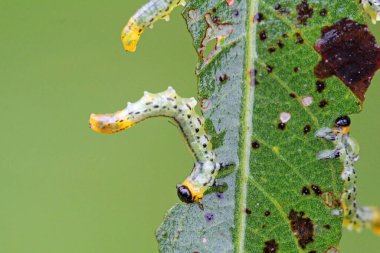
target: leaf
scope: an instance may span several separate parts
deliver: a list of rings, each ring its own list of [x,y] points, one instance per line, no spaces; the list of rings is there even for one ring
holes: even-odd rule
[[[315,156],[319,151],[333,148],[331,143],[315,138],[314,133],[320,128],[333,126],[335,119],[340,116],[360,112],[363,98],[353,87],[360,87],[364,94],[370,79],[377,67],[362,76],[355,83],[346,80],[345,72],[333,62],[329,69],[325,66],[324,76],[313,73],[320,60],[324,50],[318,47],[327,41],[321,40],[323,27],[332,27],[340,21],[348,20],[363,23],[364,19],[361,7],[356,0],[286,0],[282,1],[274,0],[191,0],[185,8],[183,14],[193,38],[199,57],[196,73],[199,81],[199,99],[202,104],[202,111],[208,123],[205,127],[212,136],[219,162],[236,163],[236,171],[217,181],[229,185],[225,193],[211,193],[204,198],[205,211],[200,210],[197,205],[176,205],[168,213],[163,223],[157,231],[160,252],[288,252],[333,252],[338,247],[341,236],[342,212],[338,205],[342,192],[343,182],[340,177],[342,163],[338,160],[318,161]],[[333,46],[338,50],[348,50]]]

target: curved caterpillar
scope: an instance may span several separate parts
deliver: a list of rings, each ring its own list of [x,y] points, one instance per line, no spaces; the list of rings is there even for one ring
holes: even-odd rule
[[[132,52],[136,51],[136,46],[141,34],[142,34],[147,27],[152,27],[157,20],[162,19],[169,20],[169,15],[175,7],[181,5],[185,5],[185,0],[151,0],[146,4],[139,9],[129,20],[127,24],[122,31],[121,36],[124,48],[127,51]]]
[[[357,192],[356,182],[357,180],[357,174],[353,164],[359,159],[359,146],[357,142],[350,137],[350,118],[347,116],[342,116],[336,120],[334,128],[323,128],[317,131],[316,135],[317,137],[326,139],[334,142],[335,146],[335,150],[325,150],[320,152],[317,156],[318,159],[323,159],[340,158],[344,164],[344,168],[341,177],[344,182],[344,192],[341,197],[341,201],[343,209],[344,218],[343,225],[349,229],[359,231],[365,227],[370,227],[376,234],[380,235],[380,210],[373,207],[359,207],[356,202]]]
[[[380,21],[380,0],[362,0],[361,2],[365,11],[367,12],[371,19],[373,24],[376,24],[376,21]]]
[[[186,203],[199,203],[200,207],[203,208],[201,202],[205,192],[209,187],[214,185],[216,176],[222,166],[221,164],[216,162],[215,154],[212,149],[212,145],[209,138],[205,132],[203,117],[197,115],[194,109],[197,103],[194,98],[183,98],[177,95],[173,88],[169,87],[166,91],[155,94],[144,92],[144,96],[135,103],[128,103],[126,108],[117,112],[108,114],[91,114],[90,119],[90,128],[97,132],[112,134],[127,129],[148,118],[161,116],[171,118],[177,123],[196,159],[196,161],[191,174],[181,185],[177,185],[177,194],[182,201]]]

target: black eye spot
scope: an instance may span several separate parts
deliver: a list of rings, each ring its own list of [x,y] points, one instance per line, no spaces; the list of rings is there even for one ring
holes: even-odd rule
[[[347,116],[340,116],[342,117],[338,117],[335,122],[335,126],[338,127],[346,127],[350,126],[351,122],[350,118]]]
[[[192,195],[190,191],[187,187],[183,185],[179,185],[178,187],[177,185],[177,194],[180,200],[185,203],[193,203],[193,200]]]

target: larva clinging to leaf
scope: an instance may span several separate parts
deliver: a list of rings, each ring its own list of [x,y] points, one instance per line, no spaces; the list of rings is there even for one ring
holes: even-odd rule
[[[209,138],[205,132],[204,125],[204,119],[196,113],[194,109],[197,103],[194,98],[183,98],[177,95],[174,89],[170,87],[165,91],[155,94],[144,92],[144,96],[138,101],[134,103],[128,103],[126,108],[115,113],[107,114],[92,114],[90,117],[90,128],[97,132],[112,134],[127,129],[148,118],[155,117],[168,117],[174,120],[178,125],[195,157],[196,161],[191,174],[181,185],[177,185],[177,192],[180,199],[186,203],[199,203],[202,208],[201,202],[205,192],[209,187],[214,185],[216,176],[222,166],[216,160],[215,154],[212,149],[212,145]]]
[[[185,5],[185,0],[151,0],[146,4],[139,9],[129,20],[127,24],[122,31],[121,37],[125,51],[134,52],[136,49],[136,45],[141,35],[147,27],[152,27],[157,20],[162,19],[169,20],[169,15],[175,7],[181,5]]]
[[[343,163],[344,167],[341,177],[344,182],[344,191],[340,199],[343,208],[344,220],[343,225],[350,230],[355,230],[360,231],[362,228],[367,227],[371,228],[375,234],[380,234],[380,210],[374,207],[362,207],[357,204],[357,188],[356,184],[357,178],[357,173],[354,164],[359,159],[359,146],[357,142],[350,137],[350,118],[347,116],[342,116],[336,120],[334,128],[323,128],[316,132],[316,136],[322,138],[335,142],[335,150],[327,150],[321,151],[318,155],[318,159],[325,159],[340,158]]]

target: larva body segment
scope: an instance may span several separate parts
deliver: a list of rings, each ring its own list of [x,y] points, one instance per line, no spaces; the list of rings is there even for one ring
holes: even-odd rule
[[[380,21],[380,0],[361,0],[362,4],[365,11],[367,12],[371,19],[373,24],[376,24],[376,21]]]
[[[196,159],[195,165],[191,174],[182,184],[177,186],[179,198],[186,203],[201,202],[201,201],[206,190],[215,183],[215,177],[222,166],[216,160],[215,154],[212,149],[212,145],[209,138],[205,132],[204,125],[204,119],[196,113],[194,109],[197,103],[194,98],[183,98],[177,95],[174,89],[170,87],[165,91],[155,94],[144,92],[144,96],[135,103],[128,103],[126,108],[117,112],[108,114],[91,114],[90,119],[90,126],[93,131],[110,134],[127,129],[148,118],[155,117],[167,117],[171,118],[177,123]]]
[[[359,145],[354,139],[350,137],[350,120],[348,116],[338,117],[334,128],[323,128],[316,132],[317,137],[326,139],[334,142],[335,146],[335,150],[325,150],[320,152],[317,157],[319,159],[323,159],[340,158],[344,166],[341,177],[344,182],[344,191],[340,199],[342,205],[344,217],[343,225],[350,230],[360,231],[365,227],[373,228],[372,229],[376,234],[380,235],[380,212],[377,208],[371,207],[360,207],[357,203],[357,173],[354,164],[359,159]]]
[[[162,19],[169,20],[169,15],[175,7],[181,5],[185,5],[185,0],[151,0],[137,11],[129,20],[126,26],[123,28],[121,36],[124,48],[127,51],[132,52],[136,51],[136,46],[139,39],[141,35],[147,27],[152,27],[157,20]]]

